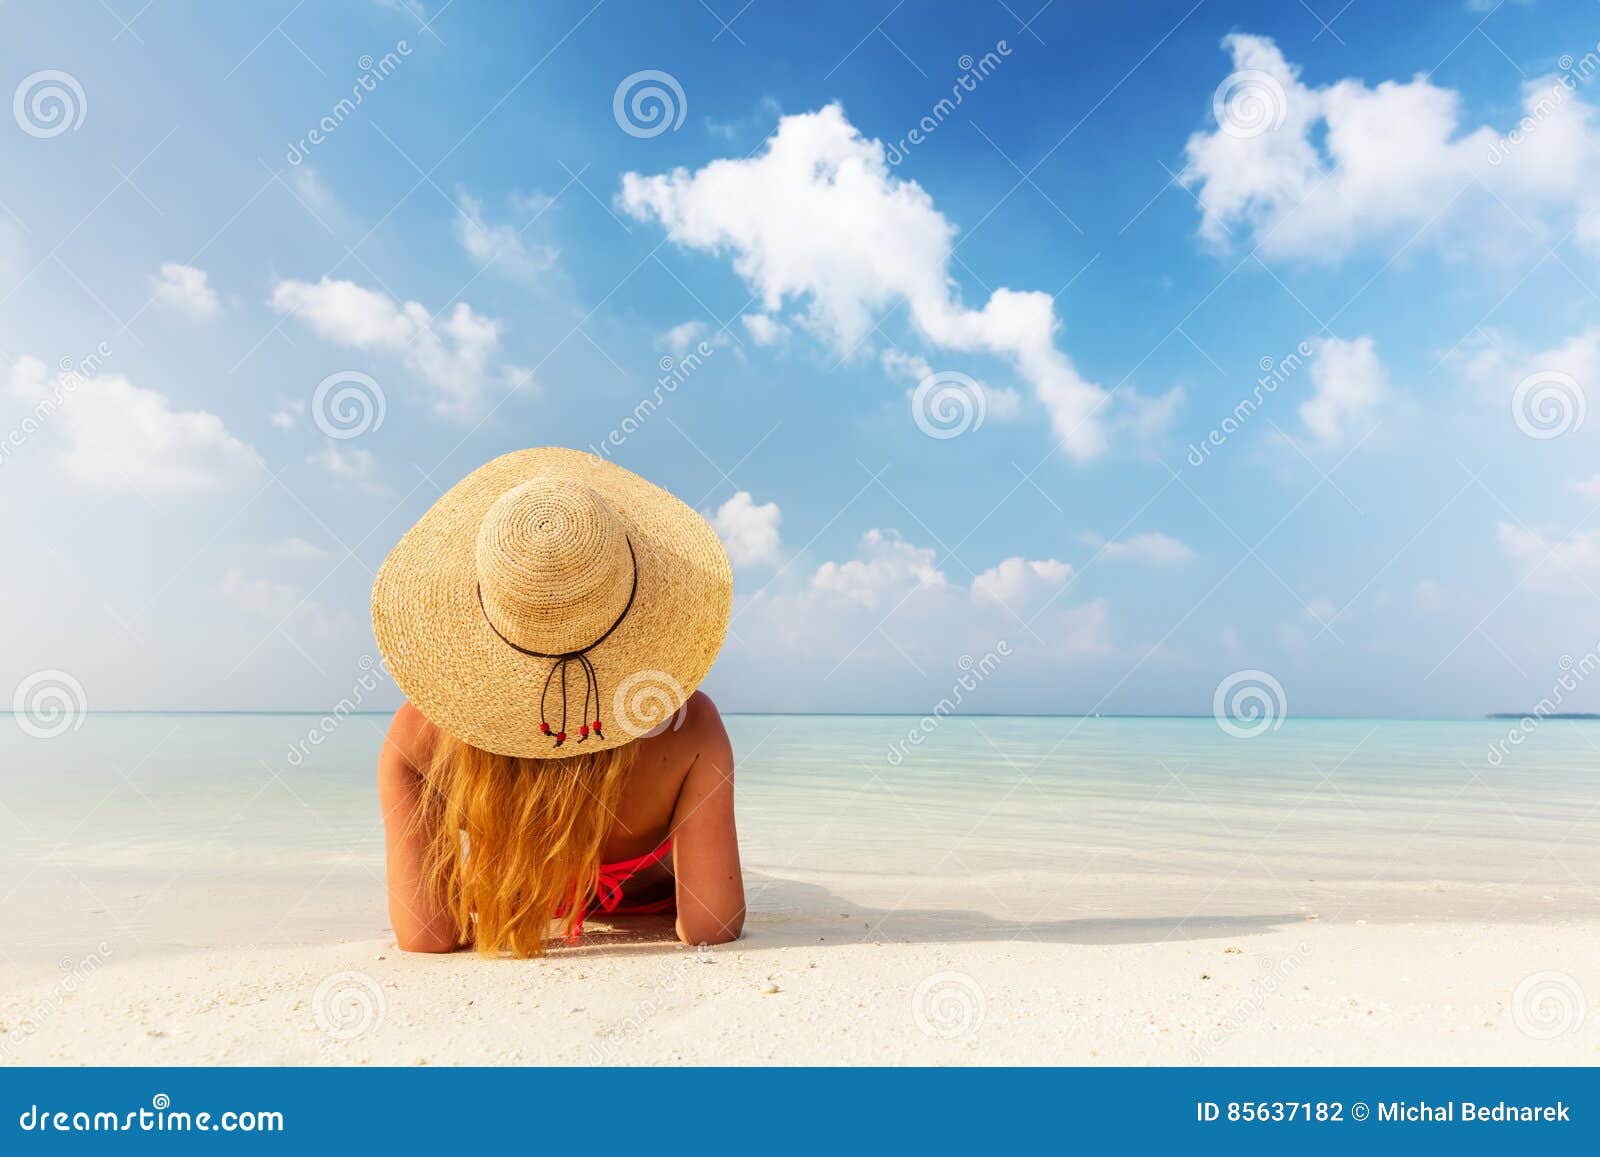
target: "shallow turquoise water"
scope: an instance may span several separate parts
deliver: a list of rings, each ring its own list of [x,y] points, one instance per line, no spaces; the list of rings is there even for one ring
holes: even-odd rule
[[[1392,881],[1441,888],[1453,903],[1511,915],[1540,899],[1573,916],[1600,912],[1600,722],[1544,721],[1518,746],[1504,744],[1511,721],[1290,720],[1253,738],[1234,738],[1210,719],[951,718],[934,723],[919,746],[904,742],[916,717],[728,717],[739,763],[739,819],[747,869],[763,879],[828,881],[834,892],[936,882],[946,895],[972,884],[1003,897],[1045,878],[1061,881],[1062,903],[1077,912],[1149,907],[1166,891],[1201,888],[1211,907],[1327,906],[1330,889]],[[373,783],[374,758],[388,719],[369,714],[327,723],[316,715],[89,714],[78,728],[51,739],[32,738],[0,718],[0,900],[24,952],[105,929],[170,944],[213,943],[217,929],[248,916],[267,940],[382,928],[381,833]]]

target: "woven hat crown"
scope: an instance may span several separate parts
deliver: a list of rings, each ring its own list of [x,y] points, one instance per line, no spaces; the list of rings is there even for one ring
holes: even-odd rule
[[[610,629],[627,607],[634,582],[634,562],[624,525],[604,499],[588,486],[556,477],[537,477],[508,490],[493,503],[480,524],[476,540],[476,569],[484,610],[494,627],[509,641],[528,650],[553,655],[585,649]]]

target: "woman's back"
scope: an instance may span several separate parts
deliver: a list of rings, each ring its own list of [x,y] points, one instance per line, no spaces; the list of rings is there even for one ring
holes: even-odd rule
[[[545,827],[572,823],[569,812],[587,809],[594,824],[601,883],[615,883],[629,902],[676,909],[678,934],[685,943],[718,943],[737,938],[743,926],[744,906],[733,805],[733,759],[725,730],[710,697],[696,692],[668,727],[624,747],[621,760],[524,761],[461,772],[459,759],[440,759],[451,741],[408,703],[395,716],[379,766],[379,786],[387,833],[390,917],[401,948],[416,951],[448,951],[483,937],[475,935],[489,911],[521,919],[529,897],[554,888],[576,898],[577,914],[557,909],[549,915],[581,924],[582,909],[594,902],[594,881],[551,879],[574,861],[557,855]],[[474,829],[479,832],[479,875],[452,869],[449,856],[471,860]],[[654,860],[623,882],[607,871],[643,859]],[[506,942],[514,951],[531,950],[532,930],[524,928]],[[466,833],[466,855],[456,851],[452,825]],[[511,901],[503,906],[486,898],[491,895]],[[565,776],[560,784],[540,781]]]

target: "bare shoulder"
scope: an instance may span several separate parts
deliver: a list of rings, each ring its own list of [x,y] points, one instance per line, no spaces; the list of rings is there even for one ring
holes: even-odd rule
[[[725,734],[720,713],[715,703],[710,696],[703,691],[697,689],[685,703],[686,718],[685,726],[699,729],[703,733]]]
[[[728,736],[720,713],[714,701],[705,692],[696,690],[685,704],[685,715],[683,724],[678,733],[695,753],[711,750],[719,751],[728,746]]]
[[[380,776],[419,772],[428,765],[437,733],[432,723],[407,700],[397,709],[385,738],[379,761]]]
[[[669,775],[682,777],[704,753],[719,758],[729,749],[729,740],[719,711],[710,696],[700,690],[691,695],[675,718],[661,731],[640,741],[638,765]]]

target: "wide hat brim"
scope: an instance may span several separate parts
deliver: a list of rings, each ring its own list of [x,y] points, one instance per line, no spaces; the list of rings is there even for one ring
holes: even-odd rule
[[[726,635],[732,602],[732,571],[722,545],[706,519],[678,498],[614,463],[568,448],[549,447],[512,452],[478,468],[444,494],[393,549],[376,576],[372,599],[374,633],[390,674],[411,702],[437,727],[480,749],[509,756],[563,758],[619,746],[673,724],[678,712],[708,673]],[[558,750],[541,730],[540,695],[552,663],[519,653],[494,633],[479,602],[474,543],[486,512],[507,490],[544,475],[587,486],[602,497],[625,526],[638,568],[635,600],[609,636],[587,653],[597,676],[601,702],[582,719],[583,688],[575,676],[569,686],[568,739]],[[603,719],[603,735],[576,741],[579,724]],[[560,711],[560,697],[552,695],[545,708]]]

